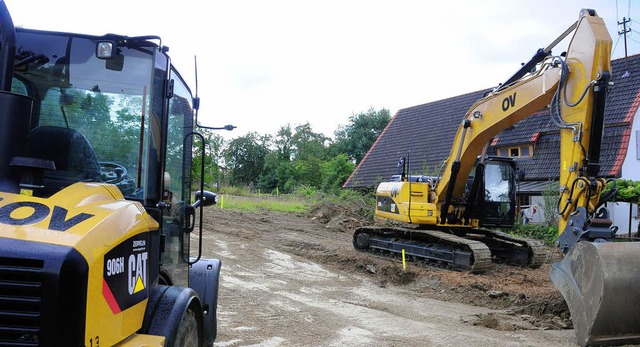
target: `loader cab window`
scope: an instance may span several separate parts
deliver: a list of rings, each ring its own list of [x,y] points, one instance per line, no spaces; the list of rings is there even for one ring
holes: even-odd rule
[[[160,133],[153,134],[154,126],[161,121],[161,114],[153,114],[154,103],[162,103],[162,95],[157,95],[166,77],[156,78],[155,74],[158,55],[154,54],[153,44],[144,42],[119,47],[119,64],[117,68],[96,56],[97,37],[64,33],[50,33],[17,28],[16,33],[16,62],[12,90],[30,96],[34,101],[29,133],[25,134],[28,144],[22,156],[54,161],[56,170],[45,170],[45,196],[51,195],[71,184],[80,181],[111,183],[117,186],[126,198],[157,203],[160,194],[158,178],[154,178],[161,169],[157,153]]]
[[[161,229],[165,237],[165,251],[161,256],[164,268],[170,273],[175,284],[187,285],[188,281],[187,272],[184,271],[185,261],[189,256],[190,238],[182,231],[185,224],[185,207],[190,202],[191,188],[191,146],[192,140],[189,134],[193,128],[193,116],[192,96],[189,89],[178,73],[172,68],[171,75],[174,84],[173,95],[169,101],[169,110],[167,122],[167,146],[163,187],[163,200],[169,206],[163,213]]]
[[[191,172],[189,163],[191,162],[191,137],[187,137],[185,143],[185,136],[193,130],[193,117],[192,98],[191,93],[185,83],[175,71],[171,71],[173,72],[174,89],[173,94],[169,102],[169,109],[167,129],[167,143],[166,164],[165,171],[171,175],[172,179],[171,186],[165,185],[164,190],[170,190],[176,194],[180,201],[190,202],[190,182]]]

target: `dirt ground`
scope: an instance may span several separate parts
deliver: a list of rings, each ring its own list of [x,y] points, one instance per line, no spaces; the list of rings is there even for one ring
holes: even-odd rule
[[[480,275],[426,267],[408,263],[405,271],[400,260],[388,260],[357,251],[352,247],[352,232],[360,221],[328,206],[305,215],[261,211],[253,213],[225,210],[215,207],[205,208],[204,256],[222,259],[218,311],[218,333],[215,346],[475,346],[577,346],[566,305],[548,278],[547,272],[555,252],[550,249],[550,260],[539,269],[528,269],[499,265],[493,270]]]

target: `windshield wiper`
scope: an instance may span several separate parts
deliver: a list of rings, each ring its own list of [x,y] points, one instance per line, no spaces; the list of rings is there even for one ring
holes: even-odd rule
[[[44,65],[50,61],[48,57],[42,54],[37,54],[33,52],[27,52],[28,54],[27,56],[23,58],[19,61],[14,64],[14,67],[19,67],[28,64],[32,63],[36,63],[40,65]]]

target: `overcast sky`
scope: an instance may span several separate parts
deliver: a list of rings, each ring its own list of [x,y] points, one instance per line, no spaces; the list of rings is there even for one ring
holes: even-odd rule
[[[230,133],[221,133],[228,139],[252,132],[272,134],[287,123],[293,126],[309,122],[314,130],[332,136],[337,127],[348,123],[349,116],[373,109],[387,108],[393,115],[400,109],[495,86],[509,77],[540,48],[548,45],[576,20],[581,8],[594,8],[605,21],[614,44],[613,59],[624,57],[624,43],[617,33],[623,27],[616,24],[625,17],[631,18],[631,32],[627,40],[629,55],[640,53],[640,0],[499,0],[417,1],[335,0],[312,1],[252,0],[215,1],[115,0],[100,2],[84,0],[33,1],[5,0],[15,25],[27,28],[95,34],[156,35],[161,37],[179,71],[195,90],[194,55],[198,62],[198,93],[201,99],[200,123],[212,126],[235,124],[238,128]],[[566,47],[565,43],[553,51],[557,55]]]

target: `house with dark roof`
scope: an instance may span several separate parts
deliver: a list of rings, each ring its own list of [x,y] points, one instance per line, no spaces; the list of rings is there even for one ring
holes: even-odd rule
[[[388,180],[397,172],[398,158],[406,157],[409,162],[411,174],[438,176],[443,163],[450,153],[456,132],[464,116],[473,103],[484,96],[491,88],[402,109],[397,112],[346,182],[342,187],[357,189],[374,189],[380,182]],[[640,106],[640,54],[612,61],[612,87],[606,101],[604,136],[602,145],[600,175],[604,177],[640,180],[640,121],[634,122]],[[551,119],[548,110],[541,110],[500,133],[491,142],[490,153],[515,158],[519,172],[518,196],[522,205],[539,205],[543,192],[549,181],[558,180],[560,163],[560,132]],[[614,221],[620,228],[620,232],[627,232],[631,219],[639,214],[627,204],[620,203],[610,207]],[[635,220],[631,230],[636,230],[639,221]]]

